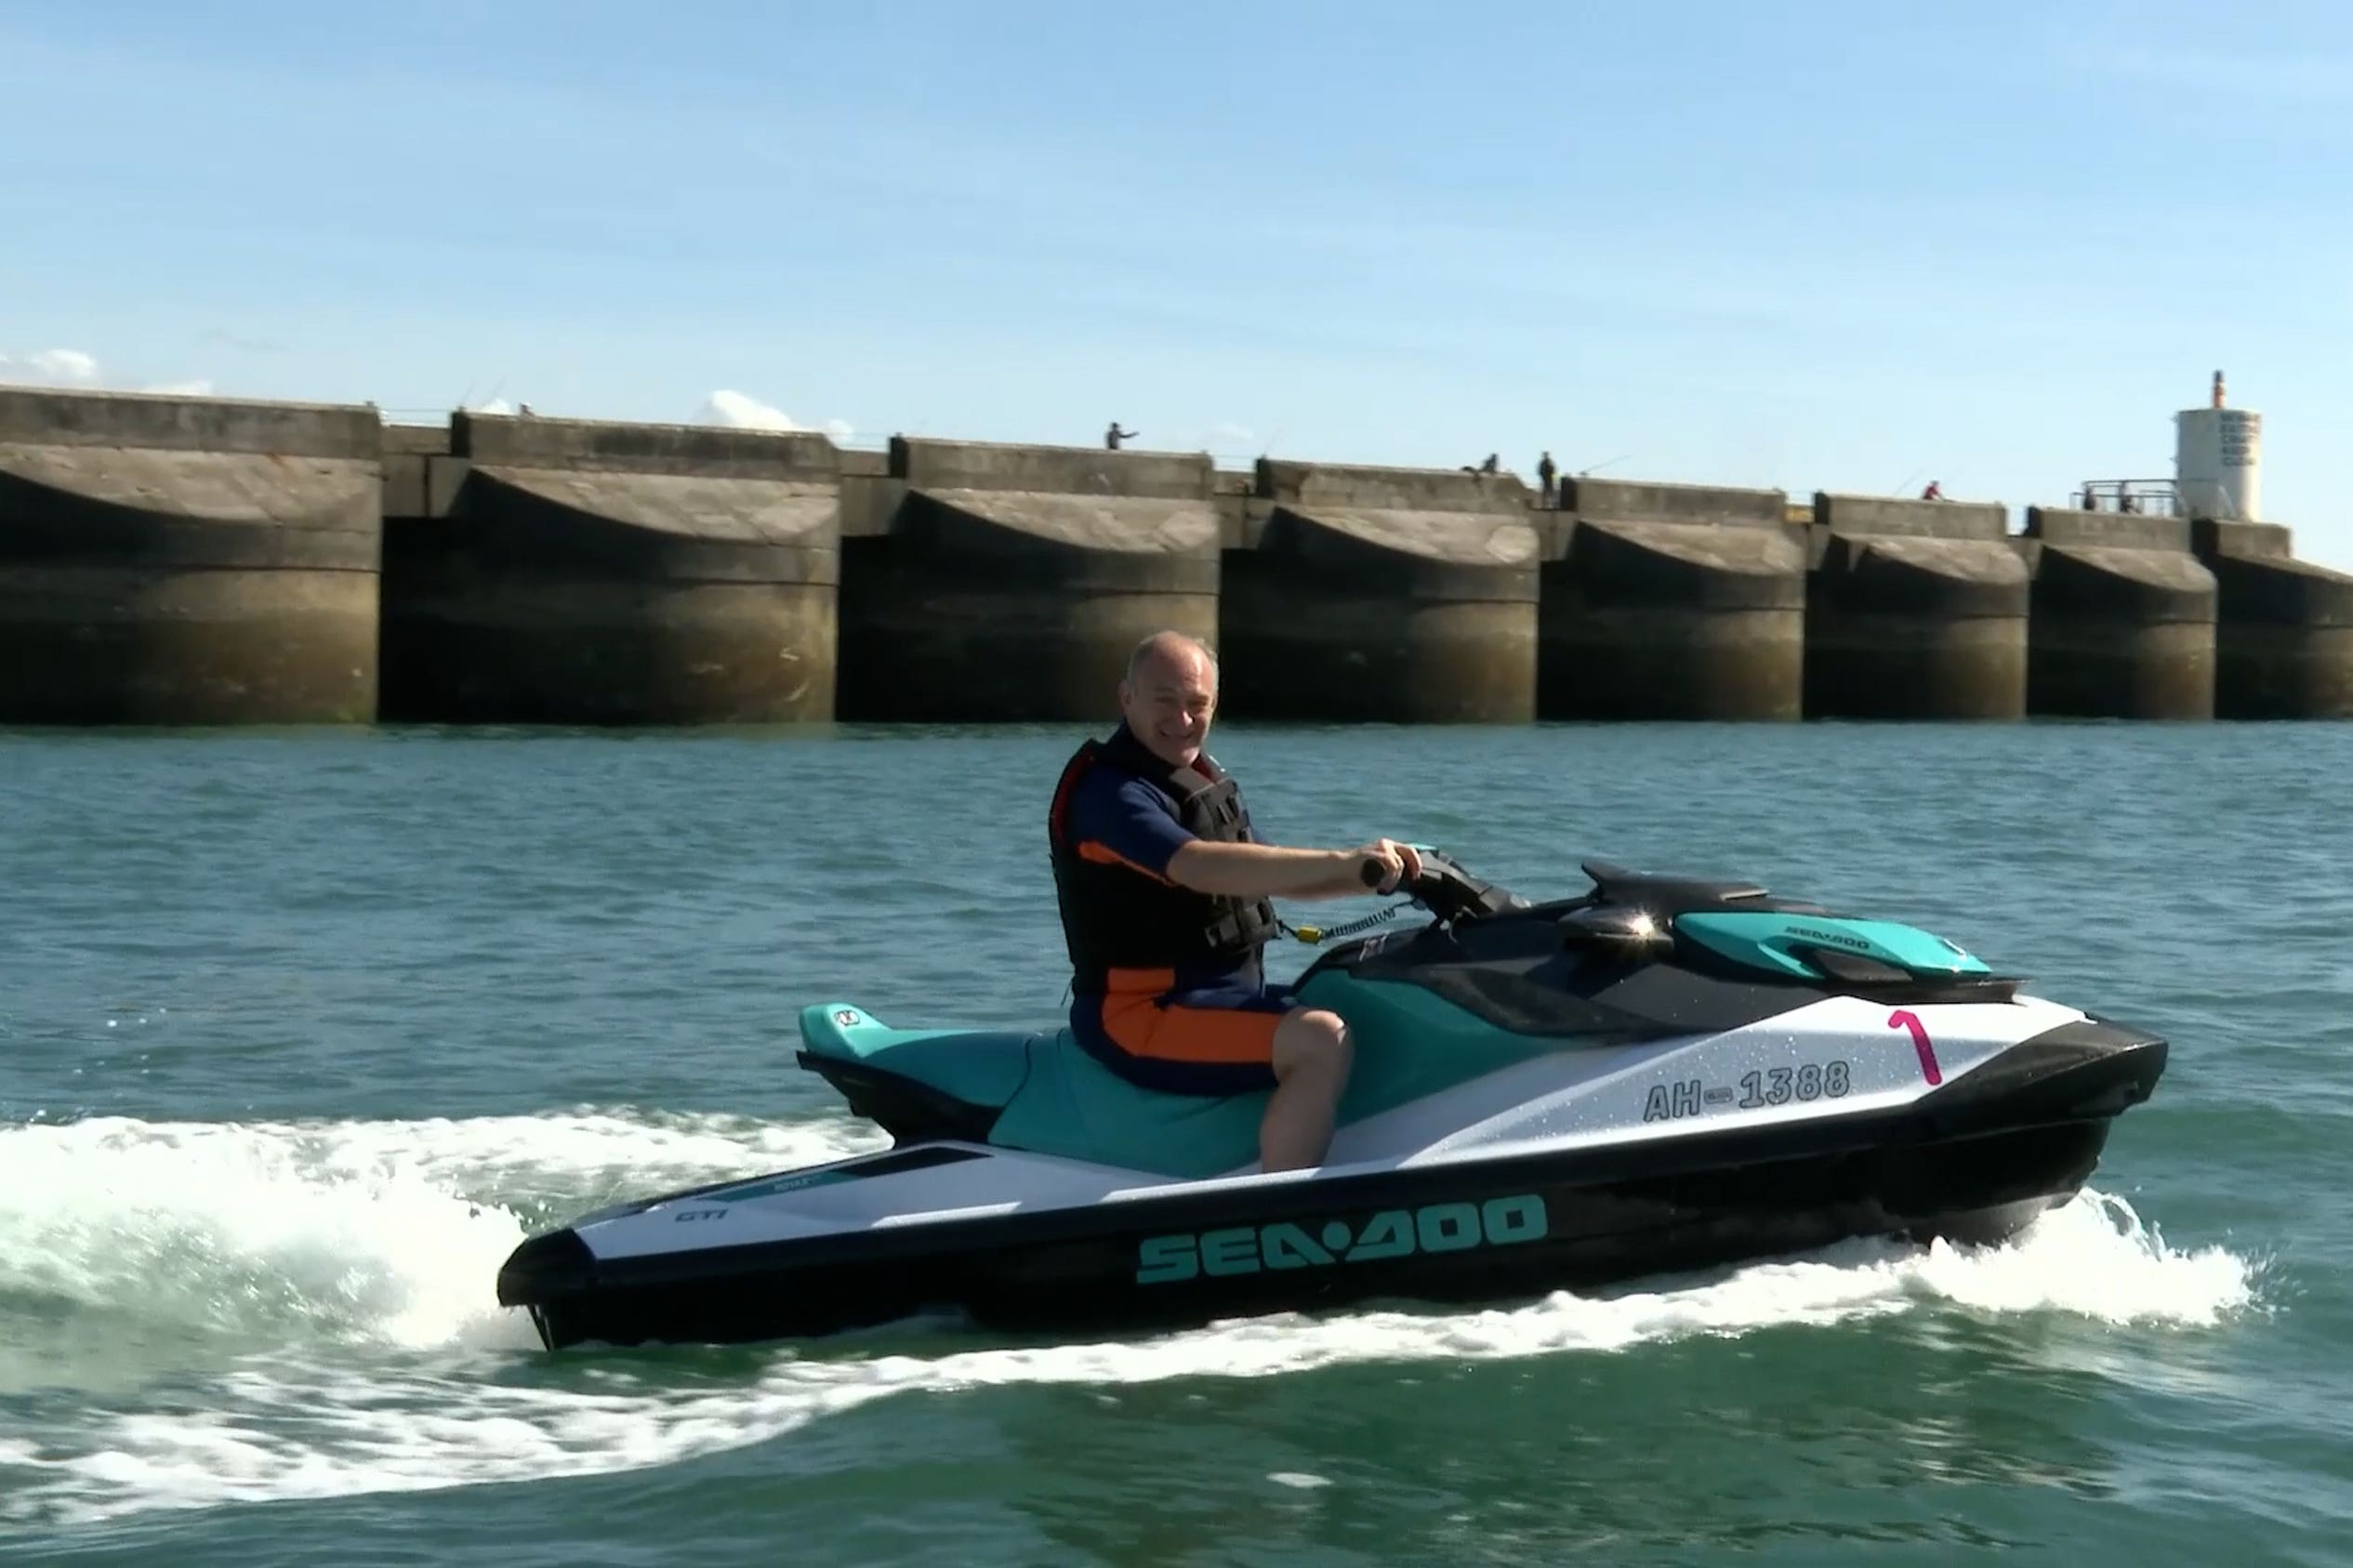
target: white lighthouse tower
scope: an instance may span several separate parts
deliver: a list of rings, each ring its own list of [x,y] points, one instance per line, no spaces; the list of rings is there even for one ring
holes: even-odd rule
[[[2181,514],[2193,518],[2240,521],[2260,521],[2260,413],[2227,407],[2223,372],[2214,374],[2210,406],[2182,411],[2175,415],[2177,428],[2175,485]]]

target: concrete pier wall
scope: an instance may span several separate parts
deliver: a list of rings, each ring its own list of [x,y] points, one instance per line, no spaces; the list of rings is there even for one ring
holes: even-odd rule
[[[1252,548],[1228,552],[1218,622],[1223,709],[1232,717],[1274,719],[1392,722],[1523,722],[1536,717],[1540,542],[1523,485],[1505,477],[1444,471],[1328,466],[1262,459],[1256,468]]]
[[[0,388],[0,723],[168,724],[346,722],[370,720],[377,710],[381,426],[373,409],[353,407]]]
[[[2353,575],[2295,560],[2285,527],[2034,507],[2014,538],[2003,507],[1571,477],[1544,508],[1514,475],[1273,460],[1223,472],[1204,455],[895,438],[888,452],[842,452],[819,434],[458,414],[443,425],[385,425],[376,408],[0,388],[0,723],[204,723],[395,720],[650,725],[831,719],[1108,722],[1125,654],[1144,633],[1174,626],[1219,650],[1229,717],[1405,723],[1588,719],[2005,718],[2031,714],[2155,719],[2353,718]]]
[[[2030,713],[2055,716],[2195,720],[2214,716],[2218,592],[2214,575],[2190,553],[2190,528],[2187,520],[2036,507],[2029,509],[2026,536],[2016,543],[2031,574],[2028,701]]]
[[[1817,492],[1806,614],[1805,712],[1813,718],[1977,719],[2019,718],[2026,713],[2029,583],[2027,566],[2006,537],[2006,509],[1997,505],[1906,501]]]
[[[411,721],[650,724],[825,719],[833,715],[839,571],[838,455],[823,435],[460,415],[452,419],[449,456],[429,457],[426,516],[396,524],[386,550],[384,717]]]
[[[876,535],[889,532],[903,488],[890,480],[888,453],[878,451],[846,450],[840,452],[840,534],[845,539]]]
[[[428,516],[430,459],[450,455],[451,431],[446,424],[428,426],[400,424],[382,427],[382,513],[389,534],[395,520]]]
[[[1540,709],[1544,718],[1577,719],[1798,719],[1803,714],[1806,559],[1801,531],[1787,527],[1785,493],[1569,478],[1561,483],[1561,527],[1541,573]]]
[[[2292,558],[2290,530],[2280,525],[2202,520],[2193,523],[2193,548],[2218,582],[2218,616],[2215,716],[2227,719],[2353,718],[2353,575]]]
[[[844,719],[966,721],[1106,721],[1131,646],[1150,631],[1170,626],[1215,645],[1220,588],[1220,521],[1211,498],[1212,464],[1207,455],[894,439],[875,510],[889,507],[887,529],[845,539],[839,713]]]

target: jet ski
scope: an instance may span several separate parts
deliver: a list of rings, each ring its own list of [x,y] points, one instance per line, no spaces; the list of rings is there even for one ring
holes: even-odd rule
[[[1434,849],[1405,892],[1427,920],[1333,943],[1293,982],[1299,1003],[1338,1012],[1355,1034],[1355,1061],[1326,1163],[1314,1170],[1263,1173],[1256,1162],[1264,1092],[1212,1100],[1138,1089],[1103,1067],[1062,1027],[1008,1031],[896,1028],[848,1001],[805,1008],[797,1059],[894,1140],[888,1150],[630,1201],[522,1242],[498,1272],[497,1300],[527,1311],[544,1344],[752,1341],[811,1337],[945,1311],[1009,1333],[1124,1332],[1372,1301],[1496,1302],[1807,1251],[1857,1236],[1998,1242],[2075,1192],[2093,1172],[2116,1116],[2151,1095],[2168,1056],[2163,1038],[2023,992],[2022,983],[1931,932],[1773,896],[1764,887],[1583,863],[1590,891],[1540,903],[1482,880]]]

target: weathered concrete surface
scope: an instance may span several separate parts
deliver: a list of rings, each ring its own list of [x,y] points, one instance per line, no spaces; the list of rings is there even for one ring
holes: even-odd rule
[[[2024,560],[2000,542],[1932,538],[1831,536],[1807,587],[1804,709],[1811,718],[2016,718],[2025,716],[2029,582]]]
[[[1255,466],[1256,494],[1262,500],[1311,513],[1322,508],[1391,510],[1416,512],[1510,512],[1527,509],[1536,496],[1515,475],[1358,465],[1341,465],[1261,458]]]
[[[2071,508],[2029,507],[2024,538],[2051,546],[2125,548],[2188,554],[2192,548],[2191,522],[2185,518],[2076,510]]]
[[[0,559],[77,561],[133,568],[285,568],[374,573],[378,565],[380,480],[375,464],[356,460],[75,446],[0,445]]]
[[[836,605],[830,585],[670,581],[633,585],[593,573],[572,577],[549,571],[531,578],[506,577],[490,586],[443,580],[410,596],[398,657],[387,650],[385,718],[411,721],[637,725],[822,720],[831,714]]]
[[[837,455],[824,436],[683,426],[627,426],[460,414],[452,421],[454,456],[430,459],[427,517],[391,523],[386,547],[384,716],[396,720],[623,725],[823,720],[833,716],[839,559]]]
[[[849,719],[961,721],[1093,719],[1107,712],[1132,644],[1163,626],[1215,642],[1220,576],[1217,521],[1206,504],[1140,498],[961,491],[907,494],[891,535],[845,540],[840,713]]]
[[[448,424],[427,425],[388,424],[382,428],[382,451],[387,455],[450,455],[453,449],[453,431]]]
[[[2192,531],[2200,557],[2218,581],[2218,613],[2215,713],[2225,719],[2353,718],[2353,576],[2290,557],[2290,532],[2283,526],[2201,520]]]
[[[1268,507],[1254,548],[1226,554],[1224,595],[1219,616],[1223,710],[1235,717],[1370,722],[1525,722],[1536,717],[1539,534],[1528,520],[1526,487],[1508,477],[1399,469],[1332,468],[1261,460],[1257,498]]]
[[[375,461],[384,450],[382,418],[370,407],[152,394],[74,391],[0,387],[0,443],[145,449],[290,457],[294,455]]]
[[[2058,716],[2188,720],[2212,718],[2214,706],[2217,591],[2214,574],[2188,553],[2189,529],[2185,520],[2036,507],[2029,511],[2027,534],[2017,545],[2031,572],[2028,702],[2031,713]]]
[[[1562,481],[1560,511],[1538,519],[1554,524],[1541,577],[1540,713],[1555,718],[1794,719],[1801,717],[1805,565],[1802,531],[1788,527],[1785,492],[1573,477]]]
[[[1216,645],[1218,565],[1214,556],[1164,560],[1130,575],[1094,562],[1095,571],[1050,575],[1044,583],[1024,583],[1001,573],[952,575],[906,557],[896,538],[845,540],[840,716],[851,720],[959,722],[1103,720],[1116,712],[1116,688],[1131,648],[1146,634],[1168,627]]]
[[[2243,560],[2293,560],[2293,533],[2286,525],[2229,520],[2199,519],[2191,520],[2191,549],[2202,559],[2223,556]]]
[[[2007,508],[2001,504],[1914,500],[1816,492],[1813,512],[1814,524],[1834,534],[1965,540],[2003,540],[2008,534]]]
[[[366,721],[374,717],[377,692],[377,575],[380,560],[380,423],[372,410],[127,395],[0,389],[0,722],[202,724]]]
[[[1542,567],[1540,714],[1549,718],[1794,720],[1802,717],[1806,588],[1805,552],[1775,520],[1746,526],[1670,521],[1597,520],[1579,517],[1562,558]]]
[[[889,450],[889,474],[917,490],[976,490],[1207,500],[1215,467],[1207,455],[995,443],[893,437]]]
[[[890,479],[888,453],[878,451],[845,450],[840,453],[840,534],[844,539],[888,534],[906,486]]]
[[[272,569],[149,572],[94,566],[34,565],[0,563],[0,722],[20,724],[143,725],[365,722],[375,718],[377,596],[372,573]]]
[[[450,456],[452,433],[448,424],[433,426],[386,425],[383,435],[381,516],[388,520],[418,518],[430,515],[428,476],[430,458]]]
[[[813,431],[778,432],[699,425],[602,422],[461,413],[452,416],[452,453],[479,465],[721,478],[725,477],[838,483],[840,455],[827,437]]]
[[[521,552],[544,550],[608,562],[619,572],[681,580],[743,580],[800,583],[826,581],[837,573],[831,533],[837,515],[837,494],[828,484],[753,479],[478,467],[471,473],[465,504],[471,514],[494,516],[498,545]]]
[[[1787,520],[1788,498],[1784,491],[1572,477],[1560,480],[1560,508],[1585,520],[1721,524],[1780,527]]]
[[[845,538],[839,713],[847,719],[1097,721],[1113,710],[1117,685],[1134,642],[1165,626],[1216,643],[1221,527],[1210,490],[1213,469],[1207,456],[893,439],[891,451],[892,521],[887,534]]]
[[[1815,556],[1808,580],[1804,665],[1805,710],[1809,718],[1977,719],[2023,718],[2026,711],[2030,582],[2027,565],[2006,538],[2006,512],[1998,505],[1904,501],[1816,493]]]

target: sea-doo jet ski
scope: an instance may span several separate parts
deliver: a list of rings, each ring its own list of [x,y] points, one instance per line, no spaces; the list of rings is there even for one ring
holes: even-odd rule
[[[524,1241],[498,1272],[497,1299],[527,1309],[545,1344],[742,1341],[816,1335],[946,1310],[1011,1332],[1119,1331],[1382,1299],[1491,1301],[1803,1251],[1855,1236],[2002,1240],[2075,1192],[2094,1170],[2116,1115],[2150,1095],[2167,1060],[2164,1039],[2032,995],[1948,941],[1910,926],[1836,914],[1745,883],[1649,875],[1587,862],[1590,892],[1540,903],[1482,880],[1434,850],[1407,891],[1427,922],[1333,945],[1294,982],[1298,1000],[1343,1016],[1355,1036],[1354,1066],[1324,1166],[1270,1175],[1256,1168],[1264,1092],[1212,1100],[1143,1090],[1112,1074],[1060,1027],[1029,1032],[893,1028],[846,1001],[806,1008],[798,1059],[895,1139],[891,1150],[628,1202]]]

